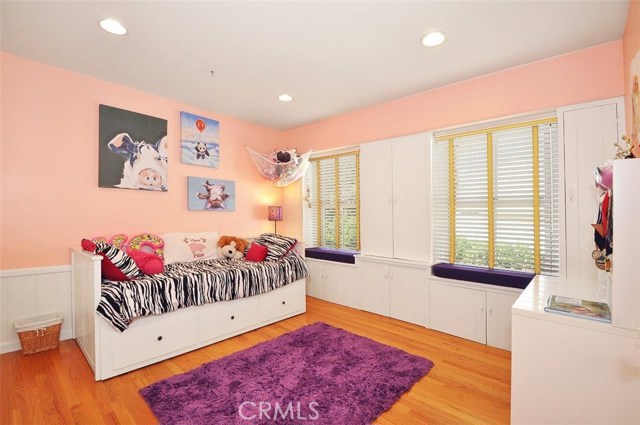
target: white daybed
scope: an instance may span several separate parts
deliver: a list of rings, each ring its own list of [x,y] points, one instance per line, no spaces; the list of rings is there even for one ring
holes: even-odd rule
[[[170,358],[255,329],[302,313],[306,312],[305,279],[301,279],[269,292],[249,297],[186,308],[156,316],[141,317],[133,321],[127,330],[121,333],[112,328],[108,322],[96,314],[96,309],[101,299],[101,256],[76,248],[71,251],[73,308],[73,336],[94,372],[96,381],[103,380]],[[294,249],[304,257],[304,244],[298,243]]]

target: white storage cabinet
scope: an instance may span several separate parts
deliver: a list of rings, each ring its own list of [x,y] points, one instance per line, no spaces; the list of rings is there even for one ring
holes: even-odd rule
[[[361,253],[366,255],[426,262],[430,261],[430,212],[429,208],[430,184],[429,133],[422,133],[360,145],[360,203]]]
[[[429,315],[428,288],[429,269],[428,265],[364,256],[358,256],[356,260],[361,292],[361,309],[426,327]]]
[[[324,300],[354,308],[360,308],[359,298],[357,270],[354,264],[343,263],[307,258],[306,260],[310,274],[307,278],[307,295]]]
[[[430,318],[428,327],[446,333],[506,350],[511,350],[511,307],[515,302],[522,290],[516,289],[438,278],[431,278],[429,286]]]

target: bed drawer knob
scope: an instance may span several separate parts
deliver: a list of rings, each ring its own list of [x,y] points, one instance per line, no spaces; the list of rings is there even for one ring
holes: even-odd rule
[[[231,317],[231,320],[234,320],[235,318],[235,317],[233,314]]]
[[[282,304],[285,305],[286,303],[286,301],[282,301]]]
[[[164,338],[162,336],[158,336],[157,339],[159,341],[160,341]]]

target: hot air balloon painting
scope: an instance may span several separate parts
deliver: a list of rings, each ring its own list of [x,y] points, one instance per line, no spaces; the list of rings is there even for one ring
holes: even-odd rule
[[[199,116],[185,112],[181,112],[181,158],[182,163],[218,168],[220,152],[219,145],[219,122],[215,120]]]

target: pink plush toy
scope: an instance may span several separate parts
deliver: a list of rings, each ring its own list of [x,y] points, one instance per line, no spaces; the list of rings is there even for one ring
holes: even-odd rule
[[[162,258],[157,255],[153,253],[135,249],[130,249],[128,252],[129,256],[132,258],[143,273],[148,275],[162,273],[164,269],[164,264]]]

